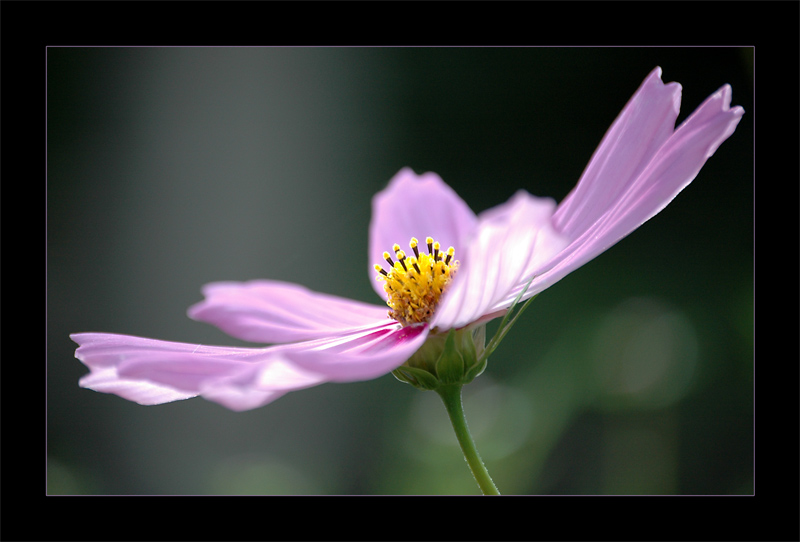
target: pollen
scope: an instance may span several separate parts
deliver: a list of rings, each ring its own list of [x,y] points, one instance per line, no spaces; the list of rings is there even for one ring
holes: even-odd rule
[[[384,282],[384,288],[388,296],[389,316],[405,326],[426,322],[431,318],[442,295],[458,269],[459,261],[454,259],[455,251],[452,246],[446,252],[441,252],[441,245],[428,236],[425,240],[427,253],[420,251],[417,238],[411,238],[409,246],[414,256],[407,256],[397,243],[392,248],[395,260],[388,251],[383,253],[383,257],[389,266],[388,271],[382,264],[375,264],[374,268],[378,275],[376,279]]]

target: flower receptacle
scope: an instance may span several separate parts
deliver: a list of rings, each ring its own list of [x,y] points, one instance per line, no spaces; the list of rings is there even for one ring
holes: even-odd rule
[[[394,370],[392,374],[399,380],[410,384],[422,390],[435,390],[444,385],[459,384],[466,384],[482,373],[486,366],[486,359],[481,360],[485,345],[485,325],[475,327],[451,330],[446,334],[431,334],[420,349],[400,367]]]

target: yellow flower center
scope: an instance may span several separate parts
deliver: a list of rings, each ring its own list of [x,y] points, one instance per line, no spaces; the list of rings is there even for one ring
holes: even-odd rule
[[[428,254],[420,253],[417,238],[412,238],[409,245],[415,255],[407,257],[398,244],[392,246],[397,261],[393,260],[389,252],[384,252],[383,256],[390,266],[388,272],[378,263],[374,267],[379,274],[377,279],[385,282],[384,288],[388,296],[389,316],[405,326],[428,321],[432,315],[439,300],[458,268],[459,262],[453,258],[455,249],[451,246],[445,253],[441,252],[439,243],[428,237],[426,241]]]

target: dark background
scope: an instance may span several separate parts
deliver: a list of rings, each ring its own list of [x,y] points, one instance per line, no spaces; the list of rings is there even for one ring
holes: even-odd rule
[[[370,200],[401,167],[437,172],[477,213],[506,200],[519,188],[560,201],[575,184],[605,131],[650,70],[661,65],[664,79],[684,85],[680,121],[725,82],[746,112],[735,133],[718,150],[691,185],[661,213],[621,243],[540,295],[494,354],[485,373],[465,390],[465,407],[478,447],[500,491],[509,494],[617,494],[748,495],[753,493],[753,362],[754,55],[752,47],[551,48],[276,47],[272,48],[52,47],[47,49],[47,491],[52,494],[469,494],[477,493],[437,396],[402,384],[389,375],[370,382],[325,385],[289,394],[262,409],[237,414],[200,398],[148,408],[77,387],[85,368],[75,357],[70,332],[101,331],[204,344],[244,345],[210,326],[189,320],[185,313],[208,281],[266,278],[293,281],[316,290],[376,303],[366,254]]]

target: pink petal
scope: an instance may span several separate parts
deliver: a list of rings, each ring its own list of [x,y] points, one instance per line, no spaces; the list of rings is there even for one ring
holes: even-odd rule
[[[455,248],[457,257],[464,253],[467,240],[477,222],[476,216],[459,196],[434,173],[428,173],[418,176],[410,168],[404,168],[394,176],[387,187],[372,199],[372,217],[369,233],[369,276],[374,289],[383,299],[387,298],[382,282],[377,281],[373,266],[378,263],[388,267],[382,255],[384,251],[392,252],[391,247],[397,242],[405,252],[409,253],[408,243],[412,237],[416,237],[423,248],[426,236],[431,236],[442,245],[444,251],[451,245]]]
[[[194,389],[204,398],[218,403],[232,410],[240,411],[260,407],[292,391],[316,385],[328,381],[323,376],[307,372],[286,360],[280,351],[271,349],[267,360],[254,363],[234,360],[224,354],[198,359],[196,355],[177,354],[164,354],[157,357],[139,357],[122,362],[117,371],[122,378],[138,378],[170,384],[178,388],[187,387]],[[265,356],[263,350],[258,357]]]
[[[661,70],[657,67],[647,78],[611,127],[592,158],[577,186],[558,207],[551,221],[556,229],[540,229],[533,197],[529,205],[519,205],[521,198],[493,211],[498,214],[488,221],[489,212],[480,215],[479,232],[462,263],[462,267],[432,321],[432,326],[457,327],[501,313],[510,305],[531,277],[535,277],[522,299],[527,299],[545,289],[612,246],[661,210],[691,181],[722,142],[732,134],[743,112],[741,107],[730,108],[731,90],[727,84],[710,97],[677,129],[673,130],[679,110],[680,86],[675,83],[664,85],[660,79]],[[511,246],[521,250],[528,243],[532,262],[509,259],[507,252]],[[536,246],[534,232],[538,234],[543,246]],[[503,233],[503,220],[509,225],[507,233]]]
[[[554,218],[554,223],[572,238],[570,245],[538,272],[525,298],[543,290],[606,250],[658,213],[694,179],[706,161],[733,132],[744,112],[741,107],[730,108],[731,88],[726,84],[704,101],[699,108],[660,145],[654,155],[650,151],[653,141],[661,141],[662,129],[649,128],[654,138],[643,138],[638,152],[624,148],[598,151],[607,167],[599,173],[583,177],[571,195],[559,206]],[[649,123],[648,119],[626,114],[624,110],[620,117],[626,123]],[[617,171],[636,171],[636,177],[621,184],[615,173]],[[612,128],[613,133],[641,132],[634,126],[620,126],[618,121]],[[631,169],[629,162],[632,156],[649,156],[647,163]],[[668,93],[650,98],[647,103],[660,99],[671,108],[674,97]],[[580,204],[591,193],[603,204],[596,209],[584,206],[592,202],[588,200]],[[654,85],[652,73],[643,86]],[[604,196],[600,190],[607,185],[610,196]],[[591,221],[584,219],[581,213],[587,213],[592,217]],[[607,135],[601,147],[611,144]],[[511,300],[521,286],[510,294]],[[639,101],[632,100],[633,106],[638,107]],[[664,122],[672,122],[669,116]],[[635,140],[628,145],[637,145]]]
[[[159,404],[201,395],[234,410],[244,410],[264,405],[290,391],[316,385],[327,380],[323,377],[303,370],[287,362],[277,348],[255,349],[209,346],[163,341],[123,335],[99,333],[79,333],[70,336],[79,346],[75,355],[92,371],[80,380],[80,386],[104,393],[112,393],[129,400],[146,405]]]
[[[315,292],[301,286],[283,282],[262,280],[242,283],[226,282],[208,284],[202,289],[206,299],[190,308],[188,313],[191,318],[212,324],[234,337],[245,340],[264,343],[285,343],[333,336],[366,326],[371,326],[388,321],[387,308]]]
[[[232,410],[239,411],[253,409],[269,403],[291,391],[315,385],[327,381],[323,377],[306,372],[301,368],[279,357],[271,363],[259,366],[250,371],[243,372],[229,378],[215,382],[212,386],[205,387],[201,393],[204,398],[218,403]]]
[[[197,393],[188,393],[146,381],[122,378],[118,374],[115,367],[97,367],[79,380],[79,386],[100,392],[114,394],[142,405],[156,405],[195,397]]]
[[[537,198],[524,191],[520,191],[506,203],[482,213],[474,235],[458,270],[431,322],[432,326],[444,329],[462,327],[485,316],[507,308],[500,305],[519,284],[523,284],[539,269],[568,244],[568,240],[554,230],[551,219],[556,203],[550,198]]]
[[[405,362],[425,341],[428,331],[427,326],[403,328],[395,322],[390,321],[343,335],[298,343],[265,348],[220,347],[163,341],[123,335],[96,333],[72,334],[71,338],[80,345],[75,355],[92,371],[81,379],[80,385],[103,393],[112,393],[141,404],[151,405],[200,396],[234,410],[246,410],[265,405],[288,392],[331,381],[342,382],[366,380],[387,374]]]
[[[664,84],[660,79],[661,70],[658,66],[647,77],[609,129],[585,169],[580,181],[567,197],[560,204],[554,216],[554,223],[559,231],[573,239],[585,231],[602,216],[605,212],[635,180],[672,134],[680,108],[681,86],[677,83]]]
[[[429,329],[427,325],[402,327],[398,324],[394,326],[388,326],[349,337],[347,341],[340,340],[320,341],[315,347],[298,349],[288,349],[285,356],[298,366],[313,372],[323,374],[332,381],[343,382],[372,379],[390,372],[404,363],[420,348],[427,338]]]

